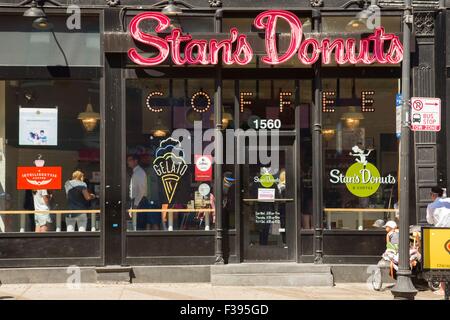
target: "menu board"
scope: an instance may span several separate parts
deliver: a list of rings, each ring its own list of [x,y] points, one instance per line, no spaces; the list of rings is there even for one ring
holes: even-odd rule
[[[272,211],[267,210],[263,211],[256,211],[255,214],[255,223],[262,224],[275,224],[275,223],[279,224],[280,222],[280,212],[278,211]]]

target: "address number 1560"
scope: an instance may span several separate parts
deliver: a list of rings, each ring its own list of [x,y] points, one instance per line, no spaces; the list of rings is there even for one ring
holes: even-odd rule
[[[253,122],[255,130],[256,129],[270,129],[268,130],[276,129],[280,129],[281,127],[281,123],[280,119],[255,119]]]

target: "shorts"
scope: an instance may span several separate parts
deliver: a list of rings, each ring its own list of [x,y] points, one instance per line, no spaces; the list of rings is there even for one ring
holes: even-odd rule
[[[51,216],[50,218],[50,214],[39,214],[35,213],[34,216],[34,220],[37,227],[41,227],[46,225],[52,223]]]

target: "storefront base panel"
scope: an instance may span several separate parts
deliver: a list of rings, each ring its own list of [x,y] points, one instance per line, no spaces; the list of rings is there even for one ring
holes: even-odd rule
[[[69,269],[64,267],[32,268],[27,268],[18,268],[0,269],[0,284],[20,284],[43,283],[67,283],[69,278],[74,274],[74,269]],[[81,283],[96,283],[96,274],[95,267],[82,267],[78,270]],[[30,265],[29,260],[26,265]]]
[[[215,260],[214,256],[161,256],[156,256],[154,257],[128,257],[125,261],[125,265],[129,265],[146,266],[155,266],[186,265],[210,265],[214,264]]]
[[[227,262],[230,264],[239,263],[241,262],[238,256],[234,255],[233,256],[229,256]]]
[[[366,263],[366,261],[361,261],[360,258],[375,256],[381,258],[381,254],[386,250],[386,233],[383,231],[380,232],[376,231],[336,231],[328,230],[324,232],[323,239],[323,248],[324,256],[344,256],[355,260],[355,263]],[[346,261],[328,261],[331,263],[335,262],[338,263],[346,263]],[[347,261],[349,263],[353,262]]]
[[[102,265],[100,246],[100,234],[92,235],[76,233],[60,234],[53,234],[49,233],[44,235],[32,233],[23,233],[19,234],[8,234],[0,235],[0,267],[24,267],[47,266],[94,265]]]
[[[224,258],[228,260],[229,264],[232,259],[234,259],[231,257],[235,257],[239,254],[237,254],[237,249],[238,245],[237,238],[235,231],[234,230],[232,231],[224,232],[223,237],[223,250]]]
[[[380,255],[366,256],[335,256],[325,255],[323,258],[323,263],[328,264],[371,264],[376,265],[377,263],[381,258],[381,256],[384,251],[379,254]]]
[[[179,265],[163,266],[133,266],[129,268],[130,272],[126,274],[112,273],[107,282],[123,282],[125,274],[131,283],[211,283],[214,265],[203,265],[187,265],[183,266]],[[7,284],[50,283],[67,283],[69,277],[74,276],[74,269],[69,269],[66,267],[48,267],[36,268],[25,267],[21,268],[4,268],[0,269],[0,284]],[[373,264],[327,264],[326,267],[331,269],[331,278],[327,278],[327,285],[331,283],[365,283],[369,279]],[[97,267],[79,267],[79,274],[80,283],[104,283],[104,274],[99,273]],[[383,283],[391,283],[392,281],[387,274],[383,274]],[[285,277],[285,281],[288,283],[295,280],[294,278]],[[307,270],[301,276],[308,278],[310,275]],[[272,263],[270,269],[277,269],[277,263]],[[280,267],[280,276],[287,276],[286,272],[282,272]],[[236,265],[237,268],[246,267],[242,265]],[[278,265],[282,266],[286,266],[286,263]],[[225,281],[223,274],[221,281]],[[294,269],[296,264],[291,264]],[[303,282],[305,286],[309,282]],[[90,261],[86,258],[84,262]],[[309,267],[313,269],[315,265]]]
[[[299,263],[313,263],[314,261],[314,256],[310,255],[303,255],[305,256],[300,256],[299,259]]]
[[[41,258],[15,259],[4,259],[0,260],[0,267],[7,268],[18,268],[49,267],[62,267],[67,268],[70,266],[99,266],[103,264],[103,260],[101,258],[93,257],[82,257],[80,258],[49,258],[45,259]]]
[[[314,239],[313,235],[313,231],[307,232],[309,231],[302,231],[302,232],[300,235],[300,239],[301,253],[303,256],[312,255],[313,255],[313,243]]]
[[[187,282],[194,283],[209,283],[211,280],[211,273],[209,265],[197,265],[193,266],[169,266],[133,267],[133,272],[132,283],[183,283]]]
[[[282,263],[251,263],[220,265],[211,266],[211,284],[221,286],[296,286],[294,287],[303,286],[333,286],[333,278],[330,266],[326,265],[312,264]]]
[[[372,272],[375,268],[375,264],[344,264],[340,265],[335,263],[331,268],[335,283],[363,283],[371,280],[371,276]],[[382,272],[382,277],[383,283],[395,283],[395,280],[389,276],[389,273],[386,269],[386,272]]]
[[[126,257],[127,261],[139,261],[146,260],[151,261],[157,258],[166,258],[183,257],[196,259],[198,257],[207,257],[215,255],[215,231],[205,232],[163,232],[156,232],[146,233],[144,232],[128,233],[126,239]],[[185,262],[184,264],[189,264]]]

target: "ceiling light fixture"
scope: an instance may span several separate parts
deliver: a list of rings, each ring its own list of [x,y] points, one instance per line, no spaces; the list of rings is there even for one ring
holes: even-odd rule
[[[91,132],[96,128],[98,120],[100,120],[100,114],[96,112],[95,113],[89,97],[89,101],[84,112],[79,113],[78,118],[82,123],[87,132]]]
[[[163,8],[161,12],[166,15],[170,16],[175,15],[179,15],[183,13],[181,8],[176,5],[174,0],[168,0],[168,4]]]
[[[32,25],[34,29],[41,30],[48,30],[53,28],[53,24],[49,23],[45,12],[43,7],[46,2],[53,4],[55,6],[61,6],[62,4],[56,1],[52,0],[26,0],[18,5],[23,6],[31,3],[30,7],[24,12],[23,16],[29,18],[34,18]]]

